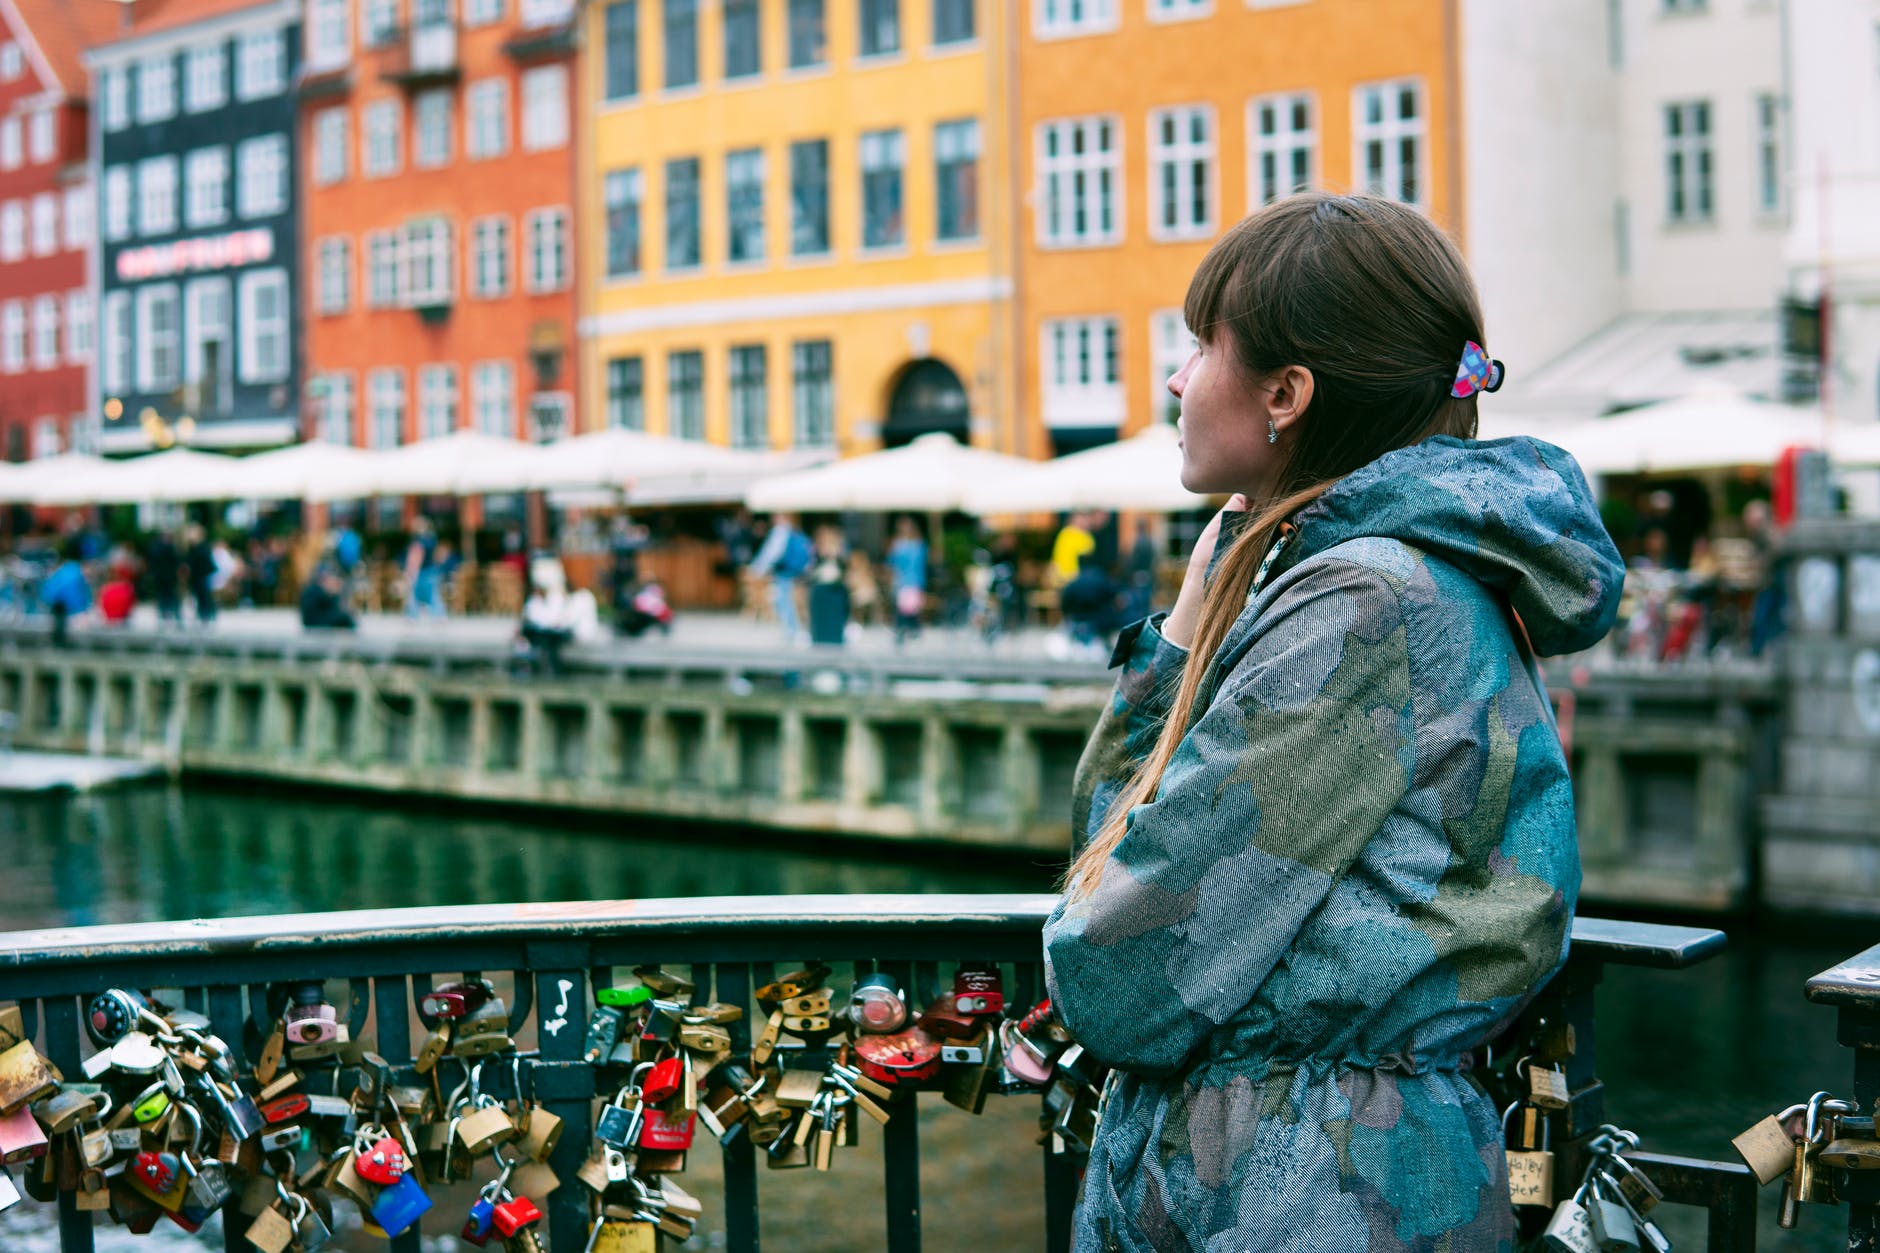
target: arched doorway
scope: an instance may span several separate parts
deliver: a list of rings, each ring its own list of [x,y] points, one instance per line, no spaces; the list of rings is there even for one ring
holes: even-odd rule
[[[966,391],[957,374],[941,360],[928,358],[913,363],[905,369],[894,389],[882,433],[884,447],[897,447],[908,443],[920,435],[937,432],[950,434],[963,444],[969,442],[969,403]]]

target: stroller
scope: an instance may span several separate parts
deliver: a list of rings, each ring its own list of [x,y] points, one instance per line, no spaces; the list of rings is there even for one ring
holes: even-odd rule
[[[673,614],[664,597],[662,586],[655,582],[649,582],[639,586],[623,603],[616,606],[614,626],[616,633],[637,638],[656,626],[662,633],[670,635]]]

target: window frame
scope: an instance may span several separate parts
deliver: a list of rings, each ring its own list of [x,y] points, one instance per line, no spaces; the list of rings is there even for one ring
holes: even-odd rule
[[[1120,426],[1128,411],[1122,348],[1122,319],[1117,315],[1097,314],[1058,318],[1040,320],[1040,408],[1046,428]],[[1073,359],[1087,366],[1101,362],[1101,370],[1112,375],[1106,379],[1090,371],[1091,377],[1067,377],[1064,368]]]
[[[316,312],[328,316],[344,314],[350,311],[352,303],[353,262],[351,237],[343,234],[323,237],[316,242],[315,265],[316,296],[315,301]]]
[[[384,179],[398,176],[403,170],[403,99],[396,97],[389,97],[368,102],[361,110],[361,134],[360,175],[366,179]],[[386,147],[383,161],[374,160],[374,147],[383,140]],[[376,125],[386,119],[390,120],[390,126]]]
[[[698,441],[706,440],[705,387],[704,351],[698,348],[668,350],[666,362],[666,396],[667,436]],[[683,372],[680,368],[682,363],[687,367]]]
[[[762,451],[771,448],[768,405],[768,344],[758,342],[729,345],[727,351],[727,387],[730,447]]]
[[[475,429],[487,434],[512,438],[516,429],[516,373],[512,361],[491,359],[476,363],[472,369],[472,416]],[[491,388],[491,378],[501,378],[501,388]],[[489,419],[493,416],[499,420],[493,423]]]
[[[858,171],[861,181],[861,220],[860,247],[863,252],[890,252],[908,247],[906,212],[906,131],[899,127],[862,131],[858,138]],[[886,234],[876,234],[879,217],[879,197],[891,194],[893,211]]]
[[[835,444],[833,358],[833,341],[828,338],[793,341],[791,357],[792,373],[792,432],[795,446],[802,448],[833,448]],[[811,373],[807,367],[815,367],[815,349],[820,349],[820,373]]]
[[[1247,103],[1248,169],[1247,204],[1257,208],[1304,188],[1316,187],[1319,182],[1318,120],[1320,111],[1315,91],[1292,91],[1254,96]],[[1306,178],[1300,184],[1281,187],[1279,177],[1282,171],[1297,172],[1298,158],[1303,152]],[[1262,111],[1269,108],[1273,110],[1274,130],[1270,135],[1262,131]],[[1273,167],[1273,195],[1268,196],[1266,163],[1270,157]],[[1303,131],[1296,126],[1298,109],[1303,106],[1307,124]]]
[[[264,385],[282,382],[290,376],[292,364],[292,317],[291,292],[286,269],[281,266],[241,273],[237,285],[237,335],[239,343],[237,377],[243,384]],[[263,294],[270,288],[278,292],[277,308],[265,327],[259,308]],[[278,341],[277,354],[264,356],[264,347],[269,340]]]
[[[669,92],[695,90],[701,85],[699,0],[662,0],[661,17],[662,90]],[[676,33],[682,30],[688,32],[687,56],[674,56],[680,48]],[[675,77],[675,67],[688,66],[679,77]],[[687,16],[683,23],[676,22],[675,17],[682,12]]]
[[[642,353],[608,358],[605,367],[606,405],[606,428],[644,431],[646,423],[645,400],[645,359]]]
[[[136,121],[138,125],[149,125],[166,121],[176,116],[178,111],[177,56],[173,51],[148,55],[137,60]]]
[[[522,103],[521,150],[525,152],[553,151],[565,147],[570,139],[569,82],[568,67],[561,63],[528,68],[520,75],[520,92]]]
[[[697,272],[703,265],[702,210],[704,191],[702,183],[702,160],[697,157],[674,157],[665,161],[663,175],[664,232],[663,267],[666,272]],[[675,197],[676,171],[689,170],[691,195],[688,205],[690,224],[690,254],[687,260],[675,261],[674,241],[680,238],[676,231],[682,219],[678,211],[680,203]]]
[[[467,160],[489,160],[506,156],[511,149],[510,95],[507,77],[496,76],[471,82],[465,89],[465,152]],[[493,147],[482,141],[494,139]],[[479,135],[486,128],[490,135]]]
[[[937,242],[953,244],[974,242],[981,238],[980,189],[980,164],[983,158],[983,139],[980,119],[973,117],[935,122],[932,150],[934,169],[935,213],[935,238]],[[971,189],[961,197],[965,207],[948,213],[949,188],[961,180],[963,168]],[[970,136],[970,153],[954,141],[955,135]],[[961,218],[970,229],[958,230]]]
[[[1710,100],[1706,98],[1666,102],[1663,107],[1664,171],[1666,180],[1665,221],[1669,227],[1708,226],[1716,221],[1716,183],[1714,109]],[[1696,126],[1687,133],[1684,129],[1688,122]]]
[[[544,206],[528,211],[525,217],[525,289],[532,294],[552,294],[566,289],[571,281],[571,227],[570,214],[566,206]],[[552,276],[544,271],[543,263],[552,257],[556,268]],[[556,246],[551,252],[544,252],[544,237],[552,237]],[[552,232],[545,229],[551,224],[555,227]]]
[[[135,391],[145,395],[170,391],[181,383],[182,319],[178,284],[167,282],[145,284],[135,290]],[[156,314],[160,305],[168,305],[169,325],[159,331]],[[168,360],[159,362],[159,354],[167,349]]]
[[[509,215],[486,215],[472,221],[472,254],[471,258],[472,298],[495,299],[507,296],[513,291],[513,228]],[[492,273],[499,280],[493,287],[484,281]],[[490,248],[493,234],[496,248]]]
[[[824,258],[832,254],[830,194],[830,141],[826,138],[792,141],[790,147],[791,257],[796,258]],[[804,193],[807,188],[801,177],[808,172],[800,158],[812,151],[819,153],[819,162],[813,172],[817,175],[815,203],[809,207],[819,211],[813,216],[805,212],[806,203]],[[800,247],[804,237],[803,226],[813,222],[819,230],[820,246],[813,248]]]
[[[604,278],[611,280],[635,277],[644,272],[644,177],[642,167],[635,165],[608,171],[603,177],[603,254]]]
[[[640,93],[640,21],[639,0],[611,0],[603,10],[602,99],[604,103],[617,103],[637,98]],[[615,14],[625,14],[624,19],[616,26]]]
[[[1219,124],[1214,105],[1202,102],[1161,106],[1150,110],[1147,122],[1149,235],[1156,242],[1188,242],[1214,236],[1219,218],[1220,182]],[[1206,140],[1195,140],[1192,125],[1200,118],[1206,126]],[[1177,137],[1172,141],[1163,138],[1167,122],[1175,123]],[[1193,181],[1198,168],[1205,180],[1205,188],[1197,192]],[[1172,202],[1179,220],[1173,227],[1166,222]],[[1203,216],[1199,222],[1193,218],[1197,208]]]
[[[726,219],[726,262],[732,265],[760,265],[768,259],[765,192],[767,183],[767,154],[762,146],[728,150],[724,157],[724,180]]]
[[[1352,160],[1353,182],[1361,189],[1419,209],[1430,208],[1429,94],[1422,77],[1409,76],[1356,84],[1352,93]],[[1401,146],[1407,141],[1414,143],[1414,160],[1408,170],[1413,196],[1402,195],[1406,170]],[[1414,122],[1407,122],[1401,115],[1401,99],[1406,90],[1414,92],[1417,106]],[[1374,143],[1380,145],[1380,182],[1371,182],[1368,146]],[[1378,122],[1368,120],[1366,104],[1370,93],[1377,93],[1384,101]],[[1396,102],[1398,116],[1391,116],[1391,103]]]
[[[1036,188],[1035,241],[1041,249],[1058,250],[1114,246],[1125,240],[1128,197],[1124,194],[1125,142],[1122,120],[1118,114],[1104,113],[1041,120],[1034,129],[1034,158],[1038,184]],[[1053,180],[1065,179],[1073,190],[1079,174],[1097,186],[1087,192],[1091,208],[1084,213],[1087,220],[1098,221],[1107,208],[1110,229],[1073,230],[1080,201],[1071,195],[1065,208],[1060,208],[1060,183]],[[1049,152],[1053,135],[1064,149],[1066,139],[1084,141],[1085,151]],[[1107,147],[1095,148],[1089,145],[1092,137],[1107,141]]]
[[[245,103],[265,99],[282,94],[287,90],[287,49],[284,29],[271,28],[266,30],[246,32],[238,38],[237,45],[234,95],[236,102]]]
[[[318,110],[314,115],[313,128],[314,142],[312,180],[315,187],[333,186],[346,180],[350,174],[351,111],[348,107],[341,105]]]
[[[231,153],[226,145],[212,145],[189,151],[185,156],[184,187],[184,222],[189,229],[201,229],[221,225],[229,220],[232,210],[230,193],[231,175]],[[212,187],[214,191],[214,204],[210,203],[204,193]],[[214,179],[207,178],[206,171],[213,166]]]

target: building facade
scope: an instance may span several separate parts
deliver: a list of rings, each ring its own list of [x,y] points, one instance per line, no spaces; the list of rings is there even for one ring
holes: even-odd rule
[[[298,208],[295,197],[292,80],[300,46],[298,3],[236,4],[207,0],[160,0],[129,8],[127,32],[88,54],[96,103],[91,120],[97,186],[99,348],[94,379],[105,451],[128,451],[183,442],[205,447],[256,448],[291,442],[300,434],[298,370],[299,317]]]
[[[577,259],[573,197],[575,9],[570,0],[461,0],[459,9],[441,0],[309,0],[307,66],[300,86],[308,308],[309,394],[322,438],[368,447],[388,447],[469,427],[501,436],[544,439],[575,431],[575,298]]]
[[[93,193],[87,168],[87,81],[80,57],[88,43],[107,36],[118,15],[107,5],[68,7],[53,0],[0,0],[0,456],[11,462],[95,445],[97,429],[86,386],[96,318],[86,267],[93,234]]]
[[[1024,442],[1012,398],[1016,367],[1009,344],[1012,200],[1006,196],[1010,5],[976,0],[609,0],[585,7],[581,111],[595,120],[581,150],[583,405],[588,427],[618,426],[748,448],[868,450],[934,432],[1005,450]]]

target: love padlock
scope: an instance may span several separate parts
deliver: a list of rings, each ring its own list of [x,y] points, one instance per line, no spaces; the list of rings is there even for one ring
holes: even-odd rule
[[[354,1167],[360,1178],[375,1185],[388,1186],[396,1183],[410,1171],[411,1162],[403,1147],[397,1139],[387,1136],[377,1140],[356,1154]]]
[[[488,1196],[480,1194],[471,1207],[464,1225],[460,1232],[460,1238],[479,1248],[486,1247],[494,1232],[494,1222],[495,1202]]]
[[[655,1063],[643,1079],[641,1096],[643,1104],[659,1104],[677,1093],[684,1078],[684,1065],[682,1057],[674,1056]]]
[[[167,1211],[174,1211],[180,1207],[187,1185],[187,1179],[182,1172],[180,1159],[177,1154],[166,1151],[145,1151],[139,1152],[124,1175],[132,1187]]]
[[[496,1229],[505,1239],[512,1237],[525,1228],[539,1223],[543,1216],[538,1206],[526,1196],[518,1196],[495,1205],[493,1215],[493,1222]]]
[[[639,1138],[639,1148],[649,1152],[683,1151],[690,1148],[693,1141],[696,1115],[692,1113],[673,1114],[654,1108],[646,1111]]]
[[[396,1237],[408,1229],[426,1212],[432,1208],[433,1201],[424,1191],[413,1174],[407,1172],[394,1183],[381,1191],[371,1210],[372,1218],[389,1236]]]

